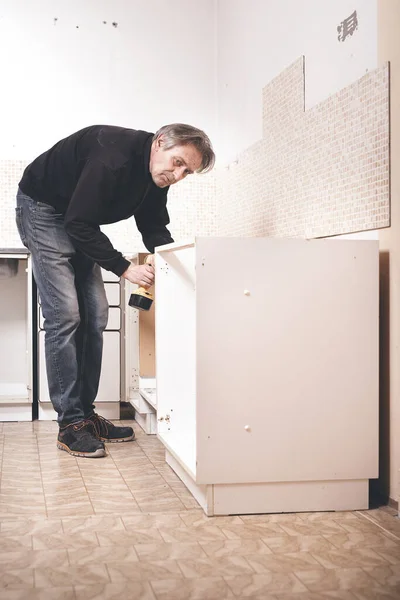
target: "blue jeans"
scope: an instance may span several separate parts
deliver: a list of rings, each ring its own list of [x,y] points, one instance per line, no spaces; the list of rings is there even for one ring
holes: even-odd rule
[[[16,221],[21,240],[31,253],[33,272],[39,293],[44,320],[46,365],[50,399],[57,413],[60,426],[82,420],[92,415],[100,378],[103,344],[103,334],[108,318],[108,305],[100,267],[91,260],[75,249],[64,227],[64,217],[48,204],[37,202],[18,190],[16,213]]]

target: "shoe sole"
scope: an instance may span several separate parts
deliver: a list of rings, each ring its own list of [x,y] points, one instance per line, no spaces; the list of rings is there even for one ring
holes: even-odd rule
[[[89,458],[96,458],[105,457],[106,453],[105,449],[100,448],[93,452],[88,453],[71,450],[69,447],[58,441],[57,443],[57,447],[61,450],[65,451],[70,454],[74,456]]]
[[[121,438],[113,439],[98,437],[97,439],[102,442],[109,443],[117,443],[133,441],[135,440],[135,434],[132,434],[134,435],[125,438]]]

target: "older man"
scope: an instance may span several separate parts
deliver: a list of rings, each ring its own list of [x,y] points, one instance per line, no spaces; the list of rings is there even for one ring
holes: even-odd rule
[[[59,431],[57,444],[59,448],[77,456],[92,457],[106,456],[104,442],[120,442],[134,440],[133,428],[116,426],[96,413],[94,404],[100,379],[103,342],[102,335],[108,320],[108,307],[100,267],[109,270],[133,283],[148,287],[154,282],[154,267],[150,264],[136,266],[124,258],[100,229],[100,225],[117,222],[133,216],[147,249],[153,254],[155,247],[174,241],[168,230],[167,194],[169,187],[191,174],[209,171],[214,166],[215,156],[209,139],[203,131],[188,125],[174,124],[162,127],[156,134],[114,126],[90,126],[62,140],[31,163],[24,172],[17,195],[16,220],[22,242],[31,252],[34,276],[39,291],[44,319],[46,362],[50,398],[58,415]]]

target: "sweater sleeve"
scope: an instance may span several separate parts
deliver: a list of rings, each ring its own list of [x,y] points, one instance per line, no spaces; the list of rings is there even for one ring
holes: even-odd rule
[[[167,203],[167,189],[161,194],[154,193],[148,196],[135,214],[135,218],[138,229],[142,235],[143,243],[149,252],[154,253],[155,247],[174,242],[167,227],[170,221],[166,205]]]
[[[110,240],[100,229],[99,225],[103,222],[114,194],[116,184],[114,174],[104,165],[99,161],[89,161],[83,169],[65,215],[65,228],[75,247],[103,268],[113,272],[120,277],[131,264],[113,246]]]

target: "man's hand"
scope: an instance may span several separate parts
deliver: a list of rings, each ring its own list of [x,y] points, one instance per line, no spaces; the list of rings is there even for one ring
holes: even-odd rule
[[[136,284],[142,287],[147,288],[152,286],[154,282],[155,271],[153,266],[149,264],[139,265],[135,265],[131,264],[128,268],[122,275],[126,279],[132,283]]]
[[[152,265],[150,266],[155,267],[155,256],[154,254],[150,254],[148,255],[147,255],[145,260],[145,264]]]

